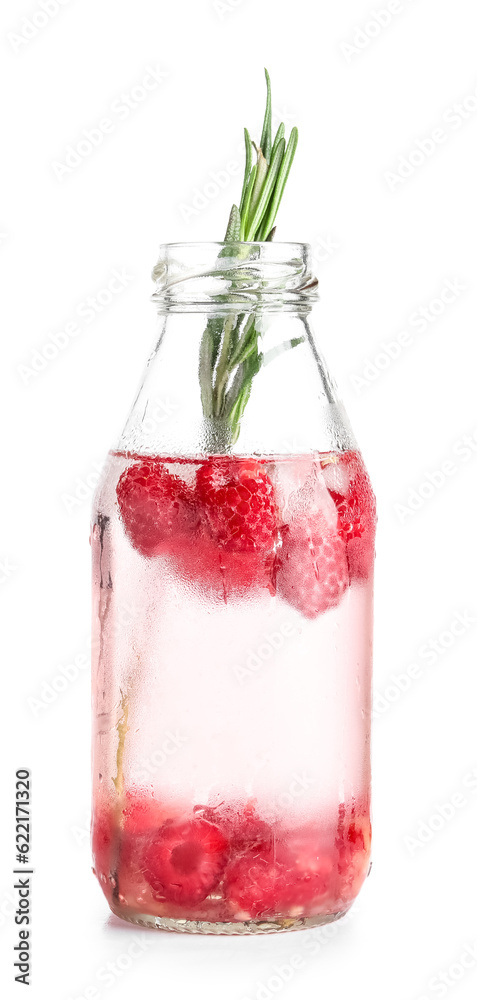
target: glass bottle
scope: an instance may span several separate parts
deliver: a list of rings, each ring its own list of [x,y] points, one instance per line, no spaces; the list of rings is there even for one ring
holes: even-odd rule
[[[120,441],[108,458],[95,496],[92,525],[93,573],[93,867],[113,913],[137,924],[191,932],[226,933],[271,932],[325,923],[347,912],[368,873],[370,853],[370,713],[375,503],[366,470],[309,325],[309,313],[317,295],[308,245],[264,243],[163,245],[155,272],[160,334]]]

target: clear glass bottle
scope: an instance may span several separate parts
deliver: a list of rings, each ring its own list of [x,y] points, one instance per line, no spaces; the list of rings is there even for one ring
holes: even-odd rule
[[[370,852],[370,712],[375,505],[368,475],[307,320],[317,292],[306,244],[164,245],[155,273],[160,335],[120,441],[109,456],[95,497],[92,526],[93,572],[93,847],[95,872],[113,912],[133,923],[203,933],[272,932],[329,922],[348,910],[368,873]]]

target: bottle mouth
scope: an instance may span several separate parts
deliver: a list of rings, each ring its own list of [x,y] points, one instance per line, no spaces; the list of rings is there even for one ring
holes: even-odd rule
[[[159,311],[199,309],[208,305],[221,307],[222,311],[229,311],[238,306],[254,309],[280,310],[285,308],[308,312],[317,297],[318,282],[311,269],[311,249],[309,244],[264,242],[195,242],[163,244],[160,248],[159,258],[152,275],[156,285],[152,299],[157,303]]]

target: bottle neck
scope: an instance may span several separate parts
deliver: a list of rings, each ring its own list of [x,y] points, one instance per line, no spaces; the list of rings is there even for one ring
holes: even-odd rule
[[[181,244],[165,246],[154,272],[156,291],[153,297],[161,315],[161,335],[119,445],[121,451],[189,456],[222,453],[276,455],[333,451],[349,447],[350,434],[325,364],[315,344],[307,316],[317,295],[317,283],[310,270],[310,248],[302,244],[241,243],[233,244]]]
[[[172,244],[161,247],[160,258],[153,272],[156,287],[153,298],[160,314],[172,312],[198,312],[210,317],[242,313],[254,313],[258,316],[265,313],[288,312],[304,315],[308,313],[317,297],[317,279],[313,276],[310,265],[310,248],[303,244],[246,243],[198,243],[194,244]]]

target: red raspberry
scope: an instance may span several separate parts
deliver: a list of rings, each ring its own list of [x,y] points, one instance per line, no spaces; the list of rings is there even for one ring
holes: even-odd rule
[[[153,556],[164,550],[164,546],[172,540],[193,530],[198,521],[191,492],[183,481],[177,476],[170,474],[162,462],[153,457],[145,457],[127,468],[120,477],[117,486],[117,498],[125,530],[132,544],[142,555]]]
[[[289,522],[282,529],[283,542],[280,558],[280,565],[277,575],[277,592],[306,617],[312,619],[338,604],[349,585],[349,576],[345,544],[338,529],[336,512],[327,492],[319,481],[308,481],[295,495],[290,505]]]
[[[340,534],[347,545],[347,551],[350,579],[366,579],[372,570],[374,561],[374,537],[376,521],[376,504],[369,478],[359,453],[347,452],[339,456],[333,456],[322,461],[324,479],[337,509]]]
[[[252,459],[217,457],[206,461],[197,471],[196,494],[202,518],[203,532],[198,534],[196,551],[188,553],[188,562],[195,561],[197,577],[212,586],[225,601],[234,593],[246,591],[256,586],[266,586],[273,592],[275,549],[278,539],[277,511],[272,484],[262,465]]]
[[[93,826],[93,854],[95,862],[101,872],[108,872],[112,864],[116,864],[119,856],[121,866],[128,866],[136,853],[138,841],[143,844],[155,834],[170,813],[152,797],[126,791],[122,809],[118,810],[113,803],[103,806],[98,815],[95,815]]]
[[[358,809],[354,801],[350,807],[341,802],[339,809],[337,834],[335,844],[338,855],[337,869],[340,876],[340,895],[344,901],[350,901],[356,896],[369,870],[369,862],[371,842],[371,825],[369,815],[369,807],[362,806]]]
[[[322,903],[324,896],[328,897],[333,888],[334,870],[334,852],[332,837],[322,828],[310,824],[290,833],[287,838],[287,845],[295,858],[293,871],[295,879],[292,891],[290,895],[290,906],[301,906],[316,913],[316,907]]]
[[[316,907],[323,904],[323,899],[331,891],[333,878],[333,862],[329,844],[327,850],[322,848],[320,832],[312,827],[293,832],[283,831],[280,838],[275,837],[269,826],[269,836],[265,839],[259,836],[255,845],[251,846],[228,866],[225,877],[225,893],[237,916],[242,915],[242,919],[272,917],[276,915],[297,915],[306,911],[316,912]],[[242,829],[237,823],[235,835],[230,836],[231,848],[235,844],[244,844],[248,821]]]
[[[272,484],[262,465],[253,459],[215,457],[210,459],[200,467],[197,473],[197,496],[203,508],[211,534],[217,544],[227,551],[236,552],[253,552],[260,556],[273,550],[277,540],[277,513]]]
[[[272,827],[258,816],[254,800],[249,800],[245,804],[223,803],[216,806],[197,806],[194,811],[197,815],[217,825],[223,831],[229,842],[231,856],[255,849],[271,848],[274,838]]]
[[[337,833],[335,844],[341,855],[349,857],[357,852],[369,852],[371,841],[371,825],[369,815],[369,806],[362,805],[358,809],[354,799],[351,805],[347,807],[343,802],[339,805]]]
[[[254,849],[242,855],[228,866],[225,879],[225,894],[237,917],[243,919],[271,917],[288,912],[290,895],[293,891],[292,858],[284,848],[271,847],[262,850]]]
[[[140,858],[149,844],[157,837],[159,831],[167,821],[172,822],[171,809],[162,804],[151,795],[138,792],[126,791],[123,807],[119,821],[121,825],[119,833],[121,847],[120,854],[120,884],[134,870],[140,868]]]
[[[157,899],[192,905],[203,901],[220,881],[226,864],[228,853],[228,842],[218,828],[204,820],[198,819],[189,821],[166,823],[147,848],[144,857],[144,873]]]

